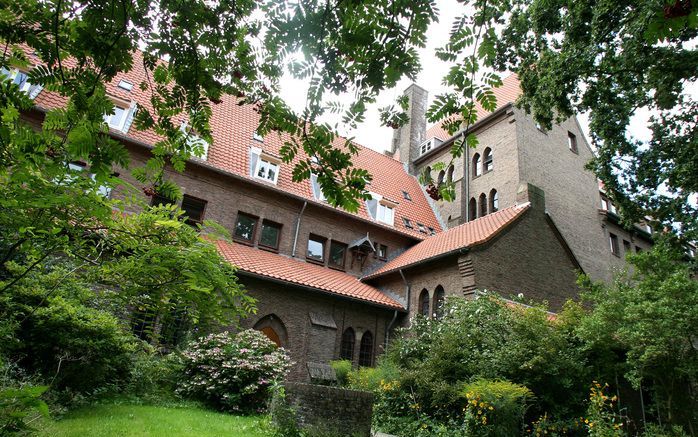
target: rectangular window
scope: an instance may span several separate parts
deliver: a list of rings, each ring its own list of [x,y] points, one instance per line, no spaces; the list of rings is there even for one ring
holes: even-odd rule
[[[330,246],[329,258],[328,262],[329,266],[341,269],[345,268],[346,251],[348,246],[346,244],[332,240]]]
[[[408,218],[404,217],[403,218],[403,223],[406,228],[413,229],[413,226],[411,222]]]
[[[311,233],[308,240],[307,257],[308,259],[313,261],[320,262],[324,262],[324,253],[326,238],[312,234]]]
[[[632,247],[629,241],[625,240],[623,240],[624,252],[626,255],[630,253],[632,253]]]
[[[181,207],[185,214],[186,218],[185,222],[190,225],[194,226],[199,223],[202,223],[207,202],[206,200],[196,198],[185,194],[183,198]]]
[[[613,233],[609,233],[609,238],[610,248],[612,253],[617,256],[620,256],[619,250],[619,246],[618,237],[614,234]]]
[[[174,204],[174,202],[170,199],[166,197],[156,193],[157,194],[154,194],[151,200],[151,206],[158,206],[163,205]]]
[[[264,158],[260,157],[257,162],[257,167],[254,174],[257,178],[261,179],[266,180],[275,184],[277,183],[279,169],[279,165],[268,160]]]
[[[133,85],[132,83],[125,80],[120,80],[117,86],[122,89],[126,91],[131,91],[133,87]]]
[[[383,203],[378,203],[377,208],[377,212],[376,219],[381,222],[388,224],[392,226],[394,223],[394,208]]]
[[[258,218],[258,217],[240,212],[238,214],[235,229],[233,235],[234,239],[245,243],[252,244],[254,240]]]
[[[569,150],[573,152],[574,153],[578,153],[577,140],[576,135],[571,132],[568,131],[568,144]]]
[[[325,201],[326,199],[317,178],[317,174],[311,174],[311,179],[310,177],[312,192],[313,190],[313,195],[315,199],[321,201]]]
[[[601,200],[601,208],[604,210],[608,210],[608,204],[609,204],[608,200],[602,197]]]
[[[387,260],[388,253],[388,249],[386,245],[380,244],[378,244],[376,248],[377,248],[377,257],[381,260]]]
[[[282,225],[268,220],[263,220],[262,225],[261,233],[259,241],[259,245],[271,249],[278,250],[279,246],[280,234]]]

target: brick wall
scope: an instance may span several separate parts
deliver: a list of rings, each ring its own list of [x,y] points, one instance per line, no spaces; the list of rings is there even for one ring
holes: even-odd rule
[[[349,390],[332,387],[297,383],[285,383],[285,401],[295,412],[299,427],[332,432],[332,435],[369,437],[371,428],[373,393]]]

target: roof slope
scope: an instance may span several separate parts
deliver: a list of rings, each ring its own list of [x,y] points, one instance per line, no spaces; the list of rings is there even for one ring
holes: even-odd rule
[[[403,309],[403,305],[372,286],[360,282],[358,278],[343,272],[332,269],[239,244],[222,241],[216,241],[217,249],[227,261],[236,266],[241,271],[298,285],[312,288],[325,293],[357,300],[393,309]]]
[[[530,203],[525,203],[507,208],[455,227],[431,237],[415,245],[374,272],[364,277],[363,279],[371,279],[450,253],[466,247],[472,247],[487,242],[512,223],[526,211],[530,208]]]
[[[492,88],[497,100],[497,106],[495,111],[510,103],[515,102],[521,94],[520,83],[517,74],[511,74],[502,80],[502,86],[497,88]],[[452,137],[441,125],[441,122],[437,122],[436,124],[428,128],[426,134],[427,139],[434,137],[438,138],[444,141]],[[476,102],[476,109],[477,119],[480,120],[492,113],[484,109],[480,104]]]
[[[212,116],[210,122],[214,141],[208,152],[207,163],[217,168],[302,197],[314,202],[323,203],[314,199],[310,181],[292,182],[292,171],[295,164],[307,156],[301,152],[292,163],[281,163],[277,184],[254,178],[250,174],[250,147],[259,147],[266,153],[277,156],[284,142],[290,139],[288,135],[268,134],[262,143],[252,139],[260,119],[251,105],[238,105],[238,98],[226,94],[219,103],[212,105]],[[438,231],[442,229],[417,179],[406,172],[401,162],[383,154],[359,145],[359,152],[352,160],[355,167],[368,170],[373,178],[367,189],[396,202],[394,227],[373,221],[378,225],[422,239],[427,236],[416,229],[410,229],[404,226],[402,216]],[[138,85],[148,79],[143,65],[141,52],[134,52],[133,70],[125,73],[119,73],[107,87],[107,92],[114,97],[127,101],[134,101],[151,111],[150,91],[141,90]],[[47,109],[65,106],[66,99],[52,92],[44,90],[35,98],[35,104]],[[138,131],[132,125],[126,135],[134,140],[152,145],[160,139],[153,131]],[[372,221],[362,201],[360,210],[353,215]],[[129,81],[134,85],[131,91],[125,91],[117,86],[121,80]],[[336,147],[343,148],[346,139],[339,137],[333,142]],[[407,192],[411,200],[404,199],[403,191]],[[39,58],[31,57],[35,63]]]

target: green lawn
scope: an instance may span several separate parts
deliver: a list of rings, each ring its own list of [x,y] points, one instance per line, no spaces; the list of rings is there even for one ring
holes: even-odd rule
[[[263,419],[259,417],[234,416],[194,407],[169,407],[134,405],[112,405],[107,404],[93,406],[78,410],[58,421],[45,421],[39,436],[97,436],[101,437],[116,436],[160,436],[164,437],[187,436],[203,436],[254,437],[267,435],[261,428]]]

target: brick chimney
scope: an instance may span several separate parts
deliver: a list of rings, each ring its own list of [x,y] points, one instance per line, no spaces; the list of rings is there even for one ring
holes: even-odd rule
[[[403,93],[408,97],[409,105],[407,113],[409,120],[405,125],[394,131],[391,149],[392,156],[401,161],[406,167],[410,174],[416,174],[413,162],[419,155],[418,147],[425,140],[426,130],[426,115],[428,92],[423,88],[415,84],[411,84]]]

